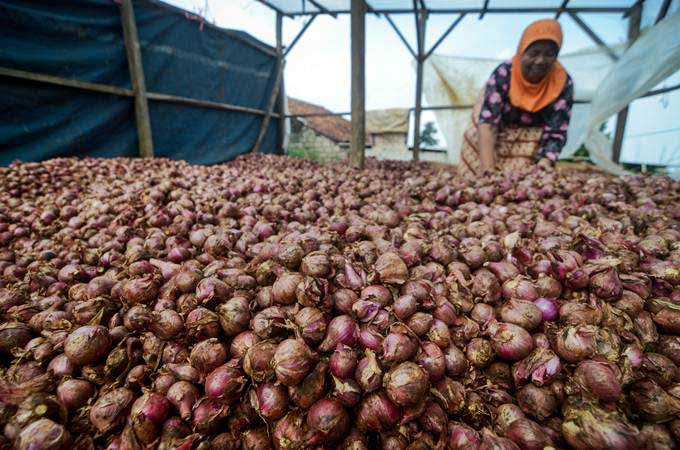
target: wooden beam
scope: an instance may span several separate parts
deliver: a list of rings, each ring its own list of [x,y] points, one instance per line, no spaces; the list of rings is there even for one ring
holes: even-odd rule
[[[466,14],[461,14],[449,27],[436,42],[429,51],[425,54],[424,59],[427,60],[430,56],[458,24],[462,21]]]
[[[0,68],[0,76],[4,76],[72,88],[114,95],[129,97],[134,97],[134,92],[129,89],[69,79],[48,75],[1,67]],[[267,111],[252,108],[229,104],[189,98],[151,92],[147,92],[147,100],[160,101],[172,103],[184,104],[197,107],[261,115],[265,115]],[[278,114],[273,114],[273,117],[278,117]]]
[[[262,4],[270,8],[279,14],[290,17],[292,17],[292,15],[285,12],[279,8],[273,5],[266,0],[255,0]]]
[[[656,24],[665,18],[669,9],[671,2],[671,0],[664,0],[659,10],[659,12],[655,20],[655,24]]]
[[[266,115],[266,111],[254,108],[217,102],[189,98],[159,93],[147,92],[147,99],[154,101],[160,101],[210,109],[214,109],[233,112],[238,112],[259,115]],[[273,113],[271,117],[279,117],[279,113]]]
[[[313,22],[316,18],[318,16],[312,16],[305,24],[301,30],[298,33],[289,46],[288,46],[283,54],[284,59],[288,54],[291,51],[298,41]]]
[[[617,54],[588,26],[577,14],[571,11],[567,11],[572,18],[583,31],[603,50],[607,53],[607,54],[613,61],[617,61],[619,58]]]
[[[286,104],[285,79],[285,73],[281,72],[281,79],[278,102],[279,116],[279,154],[285,154],[286,138],[286,119],[285,114]],[[280,64],[285,64],[285,60],[283,54],[283,15],[281,14],[277,13],[276,24],[276,44],[277,56]]]
[[[269,126],[270,120],[273,114],[274,107],[278,98],[284,65],[282,60],[277,66],[276,76],[274,85],[268,104],[265,116],[262,123],[255,143],[252,149],[252,153],[258,153],[262,142]]]
[[[154,157],[153,147],[152,132],[150,122],[143,66],[139,41],[132,0],[122,0],[121,7],[121,18],[131,82],[134,93],[135,103],[135,112],[140,156],[145,157]]]
[[[555,20],[557,20],[565,10],[570,0],[563,0],[558,10],[555,15]]]
[[[489,1],[490,0],[485,0],[482,9],[482,11],[479,16],[479,20],[481,20],[485,17],[484,16],[488,9]]]
[[[624,109],[619,112],[617,116],[616,127],[612,151],[612,160],[619,164],[629,109],[627,105]],[[630,12],[628,23],[628,46],[632,45],[638,37],[640,32],[640,28],[642,11],[642,5],[638,2]]]
[[[420,126],[422,106],[422,91],[423,77],[425,58],[424,52],[426,31],[427,15],[427,11],[422,11],[418,13],[416,18],[418,26],[418,49],[416,87],[416,92],[414,118],[414,133],[413,160],[418,162],[420,155]]]
[[[334,18],[337,18],[337,14],[333,12],[332,12],[327,8],[319,3],[318,1],[314,0],[308,0],[309,2],[323,12],[330,15]]]
[[[554,14],[560,11],[558,7],[523,7],[511,8],[509,7],[489,8],[485,10],[481,8],[443,8],[427,9],[428,13],[433,14],[480,14],[484,11],[484,14],[528,14],[532,13],[543,14]],[[569,12],[589,14],[620,14],[625,13],[630,9],[626,7],[575,7],[568,8],[563,12]],[[411,7],[406,8],[377,8],[370,12],[377,14],[413,14],[415,10]],[[323,12],[295,12],[287,15],[295,17],[304,16],[323,15]],[[350,14],[351,10],[334,10],[334,14]]]
[[[394,30],[395,31],[402,42],[406,47],[413,57],[413,58],[417,60],[417,56],[415,52],[400,30],[390,17],[389,14],[383,14],[390,25]]]
[[[350,111],[348,112],[323,112],[315,113],[293,114],[288,114],[284,116],[287,118],[297,118],[316,117],[339,116],[343,116],[350,115],[353,113]]]
[[[366,5],[364,0],[351,0],[351,107],[352,111],[351,124],[352,132],[350,154],[350,164],[360,169],[364,169],[365,159],[365,25]]]
[[[130,97],[134,97],[134,93],[132,90],[95,83],[86,82],[48,75],[29,72],[10,68],[0,67],[0,75],[20,79],[45,83],[66,87],[80,89],[102,93]]]

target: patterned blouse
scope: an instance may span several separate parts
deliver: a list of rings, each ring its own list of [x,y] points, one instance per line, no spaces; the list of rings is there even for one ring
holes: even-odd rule
[[[509,125],[515,125],[532,127],[543,126],[543,130],[537,159],[545,157],[555,161],[566,142],[568,125],[570,120],[573,103],[573,83],[571,77],[567,76],[567,80],[561,93],[557,99],[543,109],[536,112],[528,112],[512,105],[509,98],[509,91],[511,71],[511,62],[504,62],[494,70],[486,84],[484,102],[480,114],[480,122],[487,123],[502,127]]]

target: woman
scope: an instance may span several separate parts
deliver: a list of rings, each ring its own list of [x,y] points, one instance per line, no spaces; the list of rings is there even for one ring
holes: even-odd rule
[[[465,132],[458,173],[471,177],[495,170],[508,171],[521,170],[536,162],[543,166],[553,165],[565,143],[573,102],[573,81],[556,58],[562,43],[562,30],[558,21],[546,19],[537,21],[529,25],[524,31],[516,53],[511,62],[502,63],[493,72],[473,110],[472,123]]]

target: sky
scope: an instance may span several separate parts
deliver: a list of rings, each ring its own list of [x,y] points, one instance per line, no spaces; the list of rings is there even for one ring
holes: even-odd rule
[[[349,14],[336,17],[318,16],[288,55],[285,71],[286,92],[290,96],[314,103],[338,112],[350,110],[350,27]],[[413,107],[415,99],[415,74],[412,57],[386,20],[369,14],[366,20],[366,109],[378,109],[394,107]],[[665,157],[680,166],[680,90],[670,94],[636,101],[631,108],[622,160],[651,163]],[[474,57],[511,58],[524,26],[545,15],[524,14],[520,15],[488,15],[482,20],[472,16],[467,16],[437,49],[438,54]],[[244,30],[267,44],[275,45],[275,11],[254,0],[164,0],[185,9],[200,13],[220,27]],[[625,42],[628,24],[617,14],[585,14],[581,16],[609,45]],[[563,52],[568,53],[595,45],[566,13],[560,19],[564,32]],[[426,48],[430,47],[455,19],[456,15],[431,15],[427,24]],[[415,23],[412,15],[394,15],[393,19],[415,48]],[[284,45],[289,45],[308,18],[284,18]],[[572,0],[570,4],[616,6],[628,0]],[[653,19],[662,0],[647,0],[643,23]],[[531,5],[561,4],[560,0],[514,0],[512,4]],[[425,111],[422,121],[435,120],[434,114]],[[680,74],[676,73],[667,83],[672,84],[680,82]],[[673,10],[679,9],[680,0],[673,0]],[[301,0],[287,0],[297,4]]]

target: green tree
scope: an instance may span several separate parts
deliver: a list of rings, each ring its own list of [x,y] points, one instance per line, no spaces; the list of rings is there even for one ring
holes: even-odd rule
[[[435,136],[436,132],[435,124],[431,120],[424,124],[424,128],[421,132],[420,139],[422,144],[426,146],[436,146],[439,142]]]

